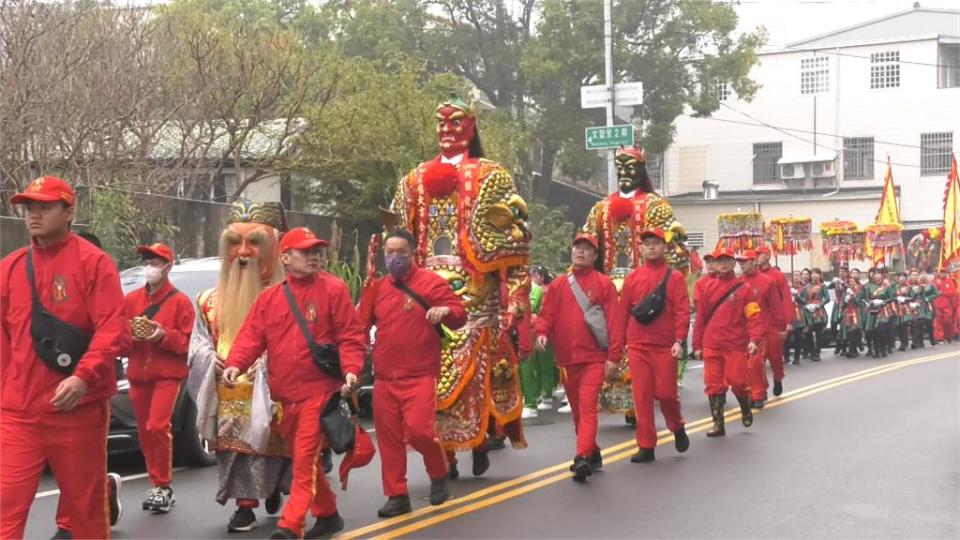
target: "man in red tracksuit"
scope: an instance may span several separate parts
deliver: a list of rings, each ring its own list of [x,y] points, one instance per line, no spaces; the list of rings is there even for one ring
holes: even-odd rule
[[[748,355],[755,354],[766,330],[763,321],[759,316],[760,310],[756,291],[734,276],[735,259],[732,251],[722,248],[715,251],[716,278],[708,281],[703,289],[694,329],[693,344],[696,357],[703,359],[705,392],[708,397],[714,425],[707,433],[708,437],[725,436],[724,417],[725,394],[729,387],[739,402],[743,426],[749,427],[753,420],[747,376]]]
[[[770,363],[773,374],[773,396],[781,396],[783,389],[782,382],[785,377],[784,341],[791,330],[794,313],[793,297],[790,286],[783,273],[779,268],[771,266],[770,261],[771,254],[769,247],[763,246],[756,250],[758,267],[760,272],[772,280],[774,289],[777,293],[780,308],[778,313],[772,314],[769,320],[770,324],[766,334],[766,357]],[[768,385],[765,369],[763,375],[763,384],[765,390]]]
[[[272,538],[314,538],[327,537],[343,529],[344,522],[337,511],[335,496],[320,468],[324,438],[319,420],[325,404],[338,389],[346,395],[355,387],[363,364],[366,341],[346,284],[320,269],[320,247],[327,243],[315,237],[310,230],[300,227],[287,232],[280,242],[281,260],[287,271],[287,280],[263,291],[252,306],[231,348],[222,377],[228,388],[266,351],[270,398],[280,403],[282,410],[281,430],[292,453],[293,478],[290,495]],[[334,345],[338,351],[343,380],[338,380],[318,367],[286,296],[288,289],[317,345]],[[303,527],[308,510],[317,518],[315,526],[304,534]]]
[[[661,228],[640,232],[642,264],[628,275],[621,290],[619,308],[614,318],[617,334],[625,332],[637,424],[636,436],[639,452],[630,459],[633,463],[654,462],[657,439],[654,417],[654,400],[658,401],[668,429],[674,433],[676,450],[683,453],[689,448],[689,439],[685,431],[677,384],[677,363],[689,330],[690,314],[690,303],[684,275],[680,272],[671,271],[665,257],[667,246],[664,232]],[[641,323],[632,314],[632,310],[657,290],[666,278],[666,287],[663,308],[651,322]]]
[[[761,311],[758,316],[762,321],[766,330],[764,337],[757,343],[758,349],[756,353],[750,355],[748,359],[748,380],[751,390],[751,406],[755,409],[762,409],[767,398],[767,385],[766,370],[764,360],[766,350],[773,345],[767,345],[767,340],[773,329],[779,328],[781,324],[780,315],[783,311],[780,301],[780,293],[770,278],[759,271],[757,263],[757,252],[753,250],[746,250],[737,258],[742,272],[740,278],[745,284],[750,286],[757,292],[758,302]]]
[[[175,259],[173,251],[161,242],[148,246],[139,246],[137,250],[142,258],[146,285],[129,293],[125,299],[126,314],[132,321],[139,318],[136,324],[131,323],[134,343],[129,355],[128,378],[130,385],[129,395],[137,422],[139,442],[153,488],[141,508],[158,513],[168,513],[175,502],[172,487],[172,432],[171,419],[182,382],[188,374],[187,356],[195,315],[192,301],[169,282],[168,275]],[[137,333],[148,327],[149,335]]]
[[[109,399],[116,391],[115,359],[129,350],[131,339],[117,269],[106,253],[69,231],[75,214],[75,194],[69,184],[59,178],[47,176],[34,180],[25,191],[12,197],[10,203],[24,206],[26,226],[32,239],[31,247],[14,251],[0,263],[0,428],[0,538],[22,538],[28,513],[45,467],[49,466],[61,492],[63,516],[69,520],[74,538],[110,538],[106,470],[107,434],[110,418]],[[61,340],[60,353],[48,354],[53,349],[34,343],[31,332],[50,332],[49,324],[33,329],[32,285],[44,309],[63,322],[92,337],[85,351],[67,344],[62,332],[46,334],[42,338]],[[27,258],[32,258],[34,277],[33,285],[27,276]],[[50,365],[40,357],[42,350]]]
[[[412,256],[417,243],[408,231],[397,229],[388,235],[384,243],[385,262],[390,275],[382,278],[373,284],[371,292],[362,299],[359,311],[369,320],[361,320],[368,336],[371,325],[377,325],[373,351],[373,367],[376,381],[373,399],[374,419],[381,462],[383,489],[388,501],[378,512],[379,517],[392,517],[412,511],[406,479],[407,460],[406,445],[410,445],[422,455],[427,472],[431,480],[430,503],[438,506],[450,497],[446,482],[448,469],[445,454],[435,434],[436,404],[436,380],[440,373],[441,339],[438,331],[440,322],[453,331],[466,324],[467,314],[462,302],[445,279],[435,273],[418,268]],[[415,298],[401,287],[406,287],[420,298]]]
[[[947,273],[941,269],[937,273],[937,277],[933,282],[940,294],[933,302],[935,312],[934,321],[934,340],[950,342],[954,339],[955,317],[958,303],[960,303],[960,293],[958,293],[956,281]]]
[[[545,350],[548,341],[552,341],[557,365],[566,370],[565,390],[572,412],[577,438],[575,459],[572,468],[575,481],[584,482],[593,471],[602,467],[602,456],[596,441],[598,426],[598,399],[605,376],[617,369],[624,338],[609,325],[618,304],[616,288],[610,279],[593,268],[598,252],[596,236],[582,232],[575,237],[572,249],[572,271],[565,276],[553,280],[544,295],[544,302],[535,324],[536,345],[539,350]],[[586,323],[583,311],[577,299],[571,282],[577,283],[591,306],[601,306],[607,322],[609,345],[606,349],[602,348]]]

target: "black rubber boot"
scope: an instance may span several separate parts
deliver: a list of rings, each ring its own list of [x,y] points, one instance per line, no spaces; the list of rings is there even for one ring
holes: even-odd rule
[[[378,517],[393,517],[411,512],[412,508],[409,496],[396,496],[392,497],[389,497],[388,501],[378,511]]]
[[[633,463],[646,463],[655,461],[655,450],[652,448],[640,448],[638,452],[633,456],[632,456],[630,461]]]
[[[725,395],[718,395],[708,396],[711,413],[713,420],[713,427],[706,432],[707,437],[720,437],[725,435],[724,414]]]
[[[447,484],[447,477],[442,477],[435,480],[431,480],[431,485],[429,499],[430,504],[435,506],[442,504],[451,497]]]
[[[749,396],[736,396],[739,404],[742,417],[742,424],[746,427],[750,427],[753,422],[753,414],[751,408],[751,401]]]
[[[308,539],[314,539],[329,538],[344,529],[344,521],[336,510],[333,514],[323,517],[318,517],[313,527],[309,530],[305,532],[303,538]]]
[[[681,426],[678,430],[674,432],[675,442],[675,446],[676,450],[680,453],[686,452],[688,449],[690,444],[690,440],[685,430],[685,426]]]
[[[486,451],[480,451],[476,449],[472,451],[472,474],[476,477],[482,476],[489,468],[490,463],[488,455]]]
[[[783,390],[782,381],[776,380],[774,381],[773,390],[773,395],[775,396],[779,396],[782,394]]]
[[[591,455],[588,460],[588,462],[592,470],[595,471],[599,470],[603,468],[603,461],[601,452],[598,447]]]
[[[576,456],[573,465],[573,481],[580,483],[586,482],[587,478],[592,474],[592,470],[586,458],[580,456]]]

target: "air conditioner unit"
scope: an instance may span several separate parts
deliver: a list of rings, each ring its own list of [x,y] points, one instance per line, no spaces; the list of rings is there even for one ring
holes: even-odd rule
[[[815,162],[810,164],[811,168],[811,176],[815,178],[831,178],[836,176],[835,163],[834,161],[825,161],[821,162]]]
[[[781,169],[781,178],[787,180],[804,179],[806,176],[806,164],[802,163],[785,163],[780,165]]]

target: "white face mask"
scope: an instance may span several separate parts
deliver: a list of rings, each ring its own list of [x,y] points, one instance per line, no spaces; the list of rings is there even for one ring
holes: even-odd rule
[[[157,267],[149,265],[145,265],[143,268],[145,280],[151,285],[156,285],[162,280],[163,276],[163,270]]]

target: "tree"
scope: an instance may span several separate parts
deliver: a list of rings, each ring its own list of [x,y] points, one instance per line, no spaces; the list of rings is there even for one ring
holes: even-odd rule
[[[563,206],[551,208],[541,202],[535,201],[528,206],[531,232],[535,241],[531,243],[531,263],[542,265],[558,273],[563,272],[569,265],[570,246],[574,235],[575,225],[566,218],[567,208]]]

